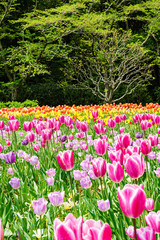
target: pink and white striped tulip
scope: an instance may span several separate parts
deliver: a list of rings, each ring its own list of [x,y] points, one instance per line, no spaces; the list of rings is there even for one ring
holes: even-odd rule
[[[3,240],[3,229],[2,220],[0,218],[0,240]]]
[[[153,229],[149,227],[147,227],[143,228],[137,229],[136,234],[137,232],[137,240],[156,240],[156,236],[154,230]]]
[[[91,220],[87,220],[83,225],[83,239],[92,240],[111,240],[112,238],[112,231],[109,225],[109,224],[106,223],[102,224],[103,223],[99,220],[97,221],[90,219]]]
[[[19,127],[19,121],[17,120],[9,120],[8,122],[10,130],[13,131],[17,131]]]
[[[95,139],[94,142],[94,147],[97,154],[102,156],[103,155],[105,154],[109,145],[106,141],[105,139]]]
[[[107,131],[106,128],[105,129],[101,123],[98,123],[94,125],[94,127],[96,134],[100,135],[106,132]]]
[[[122,181],[124,176],[124,171],[122,165],[118,162],[113,162],[113,164],[108,163],[107,166],[107,172],[109,176],[112,181],[118,183]]]
[[[150,211],[152,211],[154,208],[154,200],[151,198],[147,198],[145,204],[145,210]]]
[[[31,131],[32,126],[31,122],[27,121],[26,120],[23,124],[24,130],[27,131]]]
[[[154,212],[150,212],[146,217],[145,215],[145,220],[148,226],[152,228],[156,233],[160,233],[160,211],[156,212],[158,213]]]
[[[114,161],[119,162],[120,162],[121,165],[123,165],[123,157],[124,157],[123,153],[121,149],[117,150],[119,151],[114,150],[110,151],[108,151],[108,156],[112,164]]]
[[[121,209],[125,216],[129,217],[130,218],[137,218],[141,215],[145,208],[146,196],[145,191],[144,193],[143,187],[141,184],[140,186],[138,185],[126,184],[122,190],[121,191],[119,186],[117,190],[118,196],[118,197]]]
[[[68,171],[72,170],[74,166],[74,158],[73,151],[71,150],[68,150],[61,152],[61,150],[57,156],[57,160],[60,166],[63,170]]]
[[[110,128],[114,128],[116,124],[115,119],[107,119],[107,123],[109,127]]]
[[[96,111],[92,111],[92,113],[93,119],[97,119],[98,115],[98,111],[94,110]]]
[[[69,240],[82,240],[82,232],[83,218],[81,217],[80,216],[77,220],[71,213],[67,215],[64,222],[60,222],[62,221],[57,218],[54,221],[53,227],[55,240],[60,240],[64,239]]]
[[[26,138],[28,141],[29,142],[34,142],[35,137],[35,133],[32,131],[28,131],[26,137]]]
[[[127,154],[125,155],[124,160],[124,166],[126,171],[131,178],[136,179],[140,177],[144,174],[145,168],[145,163],[142,155],[140,153],[140,155],[136,153],[133,153],[131,156]]]
[[[92,161],[93,171],[96,177],[103,177],[106,173],[107,169],[107,165],[104,159],[100,157],[97,158]]]
[[[4,127],[4,121],[0,121],[0,129],[1,131]]]

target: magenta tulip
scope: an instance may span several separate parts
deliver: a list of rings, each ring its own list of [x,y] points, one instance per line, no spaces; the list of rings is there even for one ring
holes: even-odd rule
[[[35,133],[32,131],[28,131],[26,137],[27,141],[30,142],[34,142],[35,137]]]
[[[97,158],[92,161],[93,171],[96,177],[103,177],[106,173],[107,169],[107,165],[104,159],[100,157]]]
[[[122,190],[121,191],[119,186],[117,190],[118,194],[118,197],[120,205],[122,211],[125,215],[126,216],[130,218],[136,218],[140,216],[144,210],[145,209],[146,195],[143,189],[143,186],[136,185],[126,184]]]
[[[153,147],[158,145],[158,135],[155,135],[149,134],[148,138],[149,138],[152,148]]]
[[[107,119],[107,123],[109,127],[110,128],[114,128],[116,124],[115,119]]]
[[[89,126],[87,121],[81,121],[80,126],[80,130],[84,132],[87,132],[89,130]]]
[[[41,136],[44,138],[42,139],[46,139],[44,140],[47,141],[51,139],[52,135],[52,129],[45,129],[41,131]]]
[[[109,145],[106,141],[105,139],[95,139],[94,142],[94,147],[97,154],[102,156],[103,155],[105,154]]]
[[[8,124],[9,122],[9,127],[11,131],[17,131],[19,127],[19,121],[17,120],[9,120]]]
[[[126,171],[131,178],[136,179],[140,177],[144,174],[145,168],[145,163],[142,155],[140,153],[140,155],[136,153],[133,153],[131,156],[127,154],[126,156],[125,154],[124,161],[124,166]]]
[[[121,116],[120,115],[116,115],[115,117],[115,121],[116,123],[120,123],[121,121]]]
[[[100,135],[106,132],[106,127],[105,129],[101,123],[98,123],[94,125],[94,127],[96,134]]]
[[[83,239],[92,240],[111,240],[112,238],[112,231],[109,225],[109,224],[106,223],[102,224],[103,223],[99,220],[97,221],[90,219],[91,220],[87,220],[83,225]]]
[[[53,228],[54,232],[54,236],[55,240],[64,240],[62,239],[69,240],[82,240],[82,230],[83,218],[81,217],[80,216],[77,220],[70,212],[66,217],[64,222],[61,222],[61,220],[57,218],[54,221]]]
[[[4,127],[4,121],[0,121],[0,129],[1,131]]]
[[[132,142],[129,134],[127,133],[119,135],[118,134],[117,139],[118,143],[121,148],[125,148],[126,149],[131,143]]]
[[[57,160],[60,166],[63,170],[68,171],[72,170],[74,166],[74,158],[73,151],[71,150],[66,150],[68,151],[59,152],[59,154],[57,156]]]
[[[107,172],[109,176],[112,181],[118,183],[122,181],[124,176],[124,173],[122,165],[118,162],[113,162],[113,164],[108,163],[107,166]]]
[[[92,113],[93,119],[97,119],[98,117],[98,111],[94,110],[96,111],[92,111]]]
[[[24,130],[27,131],[31,131],[32,126],[31,123],[32,122],[26,121],[23,123]]]
[[[148,126],[148,121],[146,120],[142,120],[141,123],[141,128],[143,131],[147,130]]]
[[[114,161],[119,162],[120,162],[121,165],[123,165],[123,156],[124,156],[122,151],[120,148],[118,151],[114,150],[110,151],[108,151],[108,156],[112,164]]]
[[[146,140],[142,140],[140,145],[140,149],[143,154],[146,155],[150,153],[151,151],[151,144],[149,140],[145,139]]]
[[[156,233],[160,233],[160,211],[156,212],[158,213],[154,212],[150,212],[146,217],[145,215],[145,220],[148,226],[152,228]]]

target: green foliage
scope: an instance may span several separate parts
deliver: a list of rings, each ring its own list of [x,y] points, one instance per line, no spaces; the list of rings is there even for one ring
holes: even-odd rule
[[[12,107],[18,108],[23,107],[21,108],[30,107],[34,107],[38,105],[38,101],[36,100],[27,100],[29,99],[25,100],[24,102],[11,101],[5,102],[0,102],[0,109],[3,108],[14,108]]]

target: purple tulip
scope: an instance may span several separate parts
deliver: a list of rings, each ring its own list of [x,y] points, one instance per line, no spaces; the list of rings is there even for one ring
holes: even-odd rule
[[[54,185],[54,178],[52,177],[48,177],[46,180],[49,186],[50,185]]]
[[[20,187],[20,182],[18,178],[16,177],[13,178],[12,177],[9,183],[13,189],[16,189]]]
[[[64,192],[57,191],[59,192],[52,192],[48,194],[49,201],[50,201],[52,205],[57,206],[59,206],[63,204],[64,202],[64,193],[66,192],[62,191]]]
[[[24,145],[24,146],[28,144],[28,140],[26,139],[22,140],[21,139],[22,145]]]
[[[4,155],[4,158],[7,164],[11,164],[15,162],[16,158],[16,157],[15,153],[11,151],[11,152],[8,153]]]
[[[44,198],[40,198],[37,200],[32,201],[32,205],[33,203],[32,207],[35,214],[41,216],[39,215],[44,215],[47,209],[47,202]]]
[[[50,169],[46,171],[46,174],[50,177],[54,177],[56,173],[56,169]]]
[[[97,205],[99,209],[99,210],[104,212],[110,209],[110,203],[108,199],[106,200],[105,200],[101,199],[103,200],[99,200],[97,201]]]
[[[87,189],[91,187],[92,185],[90,178],[87,176],[85,177],[80,180],[80,184],[82,188]]]

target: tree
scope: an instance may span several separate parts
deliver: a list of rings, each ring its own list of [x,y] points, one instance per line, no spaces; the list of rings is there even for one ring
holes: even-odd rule
[[[79,86],[83,89],[87,89],[91,90],[93,94],[106,103],[116,102],[121,100],[127,95],[132,93],[138,86],[142,86],[148,83],[148,80],[151,79],[149,68],[149,60],[147,56],[145,51],[136,43],[131,43],[131,37],[129,33],[120,34],[114,33],[107,37],[98,38],[94,46],[94,52],[95,56],[89,55],[85,58],[81,59],[80,62],[77,58],[71,61],[70,69],[72,66],[72,75],[70,71],[70,78],[75,81],[77,81]],[[122,95],[116,99],[114,99],[114,94],[122,85],[124,91]]]

